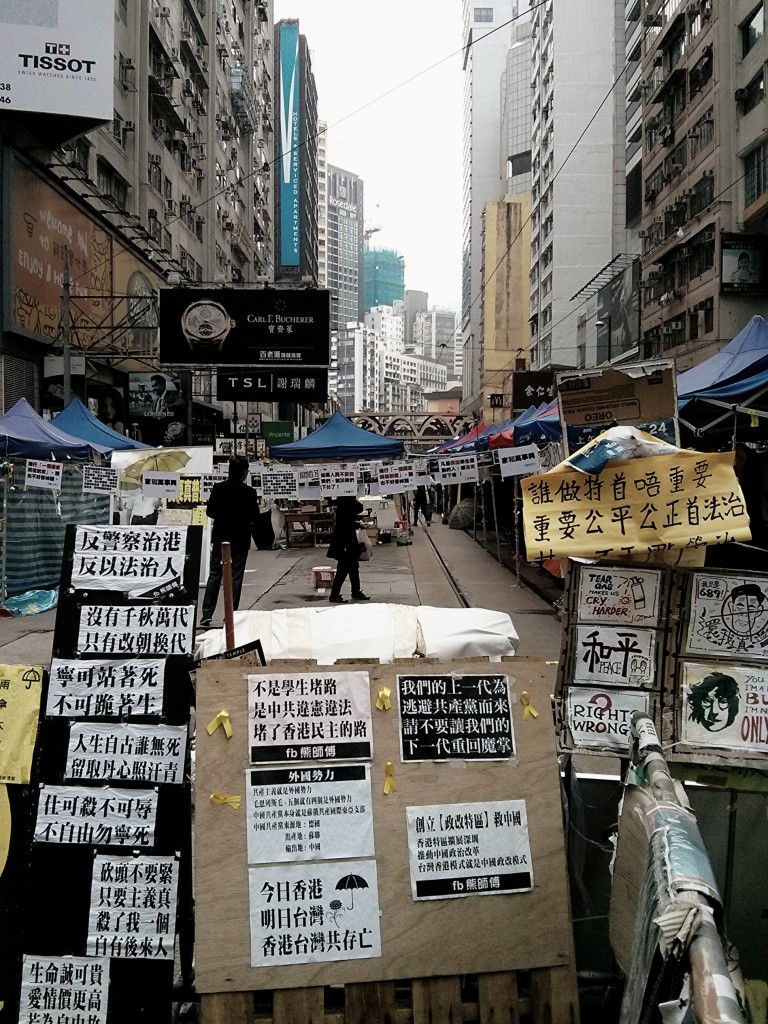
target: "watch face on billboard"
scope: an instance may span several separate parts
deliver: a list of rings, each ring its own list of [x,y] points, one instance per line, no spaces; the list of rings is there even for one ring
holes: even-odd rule
[[[318,289],[226,288],[213,291],[191,288],[166,288],[160,292],[160,361],[165,364],[241,365],[250,368],[328,366],[330,352],[330,292]]]
[[[114,5],[97,0],[0,0],[0,49],[0,101],[2,109],[59,114],[110,121],[113,116]]]
[[[723,237],[721,245],[721,293],[726,294],[763,294],[765,290],[764,283],[765,266],[764,249],[760,236],[741,236],[737,237]]]

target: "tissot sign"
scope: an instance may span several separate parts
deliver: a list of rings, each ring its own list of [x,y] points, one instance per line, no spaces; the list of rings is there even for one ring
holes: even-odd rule
[[[285,367],[328,366],[330,350],[330,294],[328,290],[306,289],[215,289],[172,288],[160,290],[160,361],[166,364],[240,365],[255,370],[267,367]]]
[[[113,116],[114,67],[114,6],[101,0],[0,0],[0,111],[13,110],[69,115],[110,121]]]

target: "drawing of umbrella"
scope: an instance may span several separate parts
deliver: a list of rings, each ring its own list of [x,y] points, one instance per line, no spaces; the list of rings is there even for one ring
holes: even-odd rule
[[[368,888],[368,883],[364,878],[356,874],[348,874],[340,879],[335,886],[335,890],[348,890],[351,894],[351,904],[347,909],[353,909],[354,905],[354,898],[353,893],[355,889],[359,889]]]
[[[128,465],[120,478],[120,486],[131,488],[141,486],[141,477],[143,472],[177,472],[184,468],[190,460],[190,456],[185,451],[170,449],[153,453],[137,460]]]

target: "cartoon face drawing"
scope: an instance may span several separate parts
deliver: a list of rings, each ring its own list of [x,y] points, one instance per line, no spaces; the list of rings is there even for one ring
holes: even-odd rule
[[[744,583],[733,588],[728,595],[723,603],[722,614],[723,623],[730,631],[739,636],[752,637],[759,635],[768,625],[768,604],[765,593],[756,583]]]
[[[739,708],[739,692],[738,685],[732,676],[717,671],[708,674],[691,688],[687,698],[687,702],[690,720],[700,725],[709,732],[719,732],[729,727],[735,719]]]

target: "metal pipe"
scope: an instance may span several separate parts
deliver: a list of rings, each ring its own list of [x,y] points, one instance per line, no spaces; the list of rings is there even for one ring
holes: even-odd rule
[[[68,405],[72,398],[71,381],[70,319],[70,289],[69,266],[69,249],[65,246],[63,252],[63,292],[61,318],[63,381],[63,398],[64,408]]]
[[[230,542],[224,541],[221,545],[222,577],[224,604],[225,633],[227,650],[233,649],[235,645],[235,638],[233,614],[232,571],[231,546]]]

